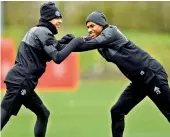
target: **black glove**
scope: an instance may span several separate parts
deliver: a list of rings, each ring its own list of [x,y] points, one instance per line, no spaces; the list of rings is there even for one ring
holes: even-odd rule
[[[75,38],[76,37],[72,34],[65,34],[67,35],[63,36],[61,40],[58,41],[62,44],[68,44],[71,40]]]

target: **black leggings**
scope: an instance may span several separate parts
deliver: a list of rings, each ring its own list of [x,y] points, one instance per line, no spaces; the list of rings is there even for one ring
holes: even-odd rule
[[[3,128],[9,120],[11,116],[11,114],[9,114],[6,110],[1,107],[1,131]]]
[[[147,96],[152,100],[165,117],[167,118],[168,122],[170,122],[170,89],[166,77],[160,77],[163,75],[158,75],[152,79],[148,84],[142,84],[144,85],[138,84],[130,84],[124,91],[121,95],[116,104],[112,107],[111,111],[112,125],[112,133],[113,137],[123,137],[123,133],[125,125],[124,118],[135,106]]]
[[[47,126],[48,120],[50,113],[46,107],[42,104],[39,108],[33,108],[31,111],[35,113],[37,117],[37,118],[34,129],[34,133],[35,137],[45,137],[46,130]],[[9,114],[5,109],[1,108],[1,131],[3,128],[9,120],[12,115],[13,114]]]
[[[37,115],[37,119],[34,127],[34,131],[35,137],[45,137],[46,131],[48,120],[50,113],[48,109],[43,105],[40,105],[42,106],[38,109],[40,110],[34,110],[34,109],[30,111],[32,111]]]

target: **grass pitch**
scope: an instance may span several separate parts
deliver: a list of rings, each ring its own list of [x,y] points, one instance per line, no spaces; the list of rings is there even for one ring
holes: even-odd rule
[[[107,81],[96,81],[98,82],[90,81],[81,81],[79,90],[74,92],[67,91],[51,92],[38,92],[38,93],[51,112],[46,137],[111,137],[111,132],[110,123],[111,125],[110,116],[110,109],[116,101],[121,93],[128,84],[127,80],[123,82]],[[146,97],[143,101],[134,108],[126,117],[126,126],[124,134],[124,137],[170,137],[170,125],[164,117],[159,111],[153,103]],[[34,114],[24,107],[22,107],[17,117],[12,117],[8,123],[4,128],[2,132],[2,137],[34,137],[33,130],[36,117]]]

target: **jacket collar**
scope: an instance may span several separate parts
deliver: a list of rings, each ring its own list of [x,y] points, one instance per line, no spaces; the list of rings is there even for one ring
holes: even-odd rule
[[[49,29],[53,34],[54,35],[56,35],[58,32],[55,26],[51,23],[41,18],[40,17],[38,24],[35,26],[39,27],[37,26],[43,26]]]

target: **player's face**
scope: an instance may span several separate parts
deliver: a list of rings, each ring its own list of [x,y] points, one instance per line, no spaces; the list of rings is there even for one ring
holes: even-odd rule
[[[100,35],[103,30],[103,27],[93,22],[88,22],[87,24],[88,32],[90,37],[95,38],[99,35]]]
[[[50,21],[54,26],[55,26],[57,30],[59,29],[61,24],[62,24],[62,19],[60,18],[55,18]]]

